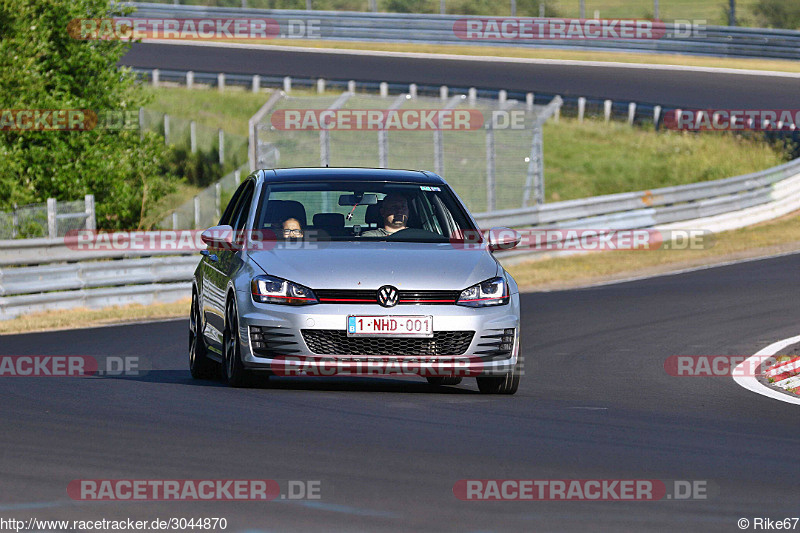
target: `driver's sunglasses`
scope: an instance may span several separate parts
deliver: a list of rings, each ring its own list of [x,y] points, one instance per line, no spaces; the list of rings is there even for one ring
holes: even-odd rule
[[[284,235],[297,236],[302,236],[302,230],[300,229],[284,229],[283,232]]]

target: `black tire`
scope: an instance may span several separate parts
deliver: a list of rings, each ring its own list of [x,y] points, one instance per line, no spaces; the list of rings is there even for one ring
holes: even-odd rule
[[[232,300],[227,303],[226,311],[225,326],[223,334],[223,355],[222,376],[224,381],[232,387],[248,387],[252,385],[251,374],[245,369],[241,360],[239,332],[238,325],[238,316],[234,302]]]
[[[494,376],[476,377],[478,387],[481,393],[488,394],[499,394],[512,395],[516,393],[519,385],[522,368],[522,359],[520,355],[516,364],[512,371],[500,376]]]
[[[193,290],[190,314],[189,339],[189,367],[192,378],[197,379],[210,379],[214,377],[215,363],[207,357],[207,352],[205,343],[202,332],[202,322],[199,301],[196,293]]]
[[[435,386],[452,386],[460,384],[462,381],[462,377],[458,376],[448,376],[446,377],[426,377],[429,384]]]

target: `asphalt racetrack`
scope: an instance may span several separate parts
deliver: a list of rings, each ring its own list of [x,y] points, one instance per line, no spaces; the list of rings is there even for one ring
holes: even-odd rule
[[[0,392],[0,518],[88,519],[226,517],[229,531],[443,531],[476,532],[531,531],[739,531],[737,519],[797,517],[800,471],[796,406],[763,397],[739,387],[730,377],[673,377],[664,372],[664,360],[671,355],[752,354],[773,341],[799,334],[800,254],[704,270],[588,289],[522,295],[522,341],[527,370],[517,395],[509,397],[480,395],[472,379],[457,387],[434,389],[421,380],[354,378],[282,378],[256,389],[230,389],[215,381],[192,381],[187,370],[187,320],[0,337],[1,355],[95,355],[140,356],[152,362],[153,370],[141,377],[1,378]],[[321,481],[321,500],[256,502],[77,502],[65,493],[71,479],[115,479],[260,479]],[[462,479],[641,479],[702,481],[707,488],[707,499],[644,501],[467,502],[454,497],[453,484]]]
[[[447,85],[454,87],[471,87],[601,98],[687,108],[712,109],[793,109],[797,107],[799,78],[677,70],[653,70],[612,66],[584,66],[576,65],[507,63],[494,60],[477,61],[384,56],[346,53],[272,50],[265,48],[245,49],[177,44],[136,43],[122,59],[121,64],[134,67],[235,74],[257,74],[267,76],[289,76],[346,80]]]

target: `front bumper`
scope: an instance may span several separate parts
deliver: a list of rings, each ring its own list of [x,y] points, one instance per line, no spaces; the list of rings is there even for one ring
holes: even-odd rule
[[[483,308],[470,308],[454,305],[401,305],[391,308],[384,308],[376,304],[360,305],[323,304],[299,307],[254,302],[248,293],[237,292],[242,360],[247,369],[264,370],[283,375],[409,375],[436,376],[453,375],[462,377],[505,374],[513,369],[519,356],[519,294],[512,294],[508,305]],[[347,315],[429,315],[433,317],[434,332],[475,332],[466,350],[459,354],[439,353],[435,355],[394,353],[333,355],[312,352],[300,330],[335,330],[346,332]],[[286,346],[285,353],[278,350],[272,350],[265,357],[263,349],[254,348],[251,326],[268,329],[272,332],[279,332],[281,345]],[[503,331],[514,329],[512,350],[499,354],[488,353],[487,345]]]

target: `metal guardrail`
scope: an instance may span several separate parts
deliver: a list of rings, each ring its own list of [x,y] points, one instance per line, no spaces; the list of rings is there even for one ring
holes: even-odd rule
[[[710,216],[770,202],[774,184],[800,173],[800,160],[795,160],[779,166],[759,172],[718,180],[637,192],[623,193],[544,204],[535,207],[476,214],[475,218],[482,227],[508,226],[513,227],[526,227],[546,225],[564,227],[574,223],[585,224],[600,224],[604,227],[616,221],[629,221],[636,216],[640,217],[636,227],[646,227],[670,222]]]
[[[128,257],[137,252],[125,251],[78,251],[69,239],[31,239],[25,240],[0,241],[0,265],[37,265],[0,269],[0,321],[34,311],[142,303],[177,300],[189,296],[191,275],[200,259],[197,254],[168,257],[151,257],[110,261],[95,261],[100,259]],[[483,228],[500,225],[532,227],[543,225],[566,228],[623,229],[647,228],[679,221],[694,220],[739,212],[744,209],[780,205],[782,209],[774,217],[800,207],[800,159],[764,171],[709,182],[545,204],[541,206],[476,215],[479,225]],[[503,257],[519,257],[532,252],[513,251],[499,254]],[[49,263],[85,259],[94,261],[55,265]],[[156,255],[151,251],[140,254]]]
[[[723,57],[749,57],[800,60],[800,31],[722,26],[706,26],[687,32],[685,25],[665,24],[665,35],[660,39],[640,40],[608,39],[596,40],[565,39],[561,40],[465,40],[459,37],[454,30],[455,21],[476,17],[450,15],[282,10],[173,5],[138,2],[128,2],[138,11],[132,16],[154,18],[250,17],[270,18],[279,22],[284,32],[289,21],[319,21],[318,39],[324,40],[434,44],[458,44],[525,47],[690,54]]]

